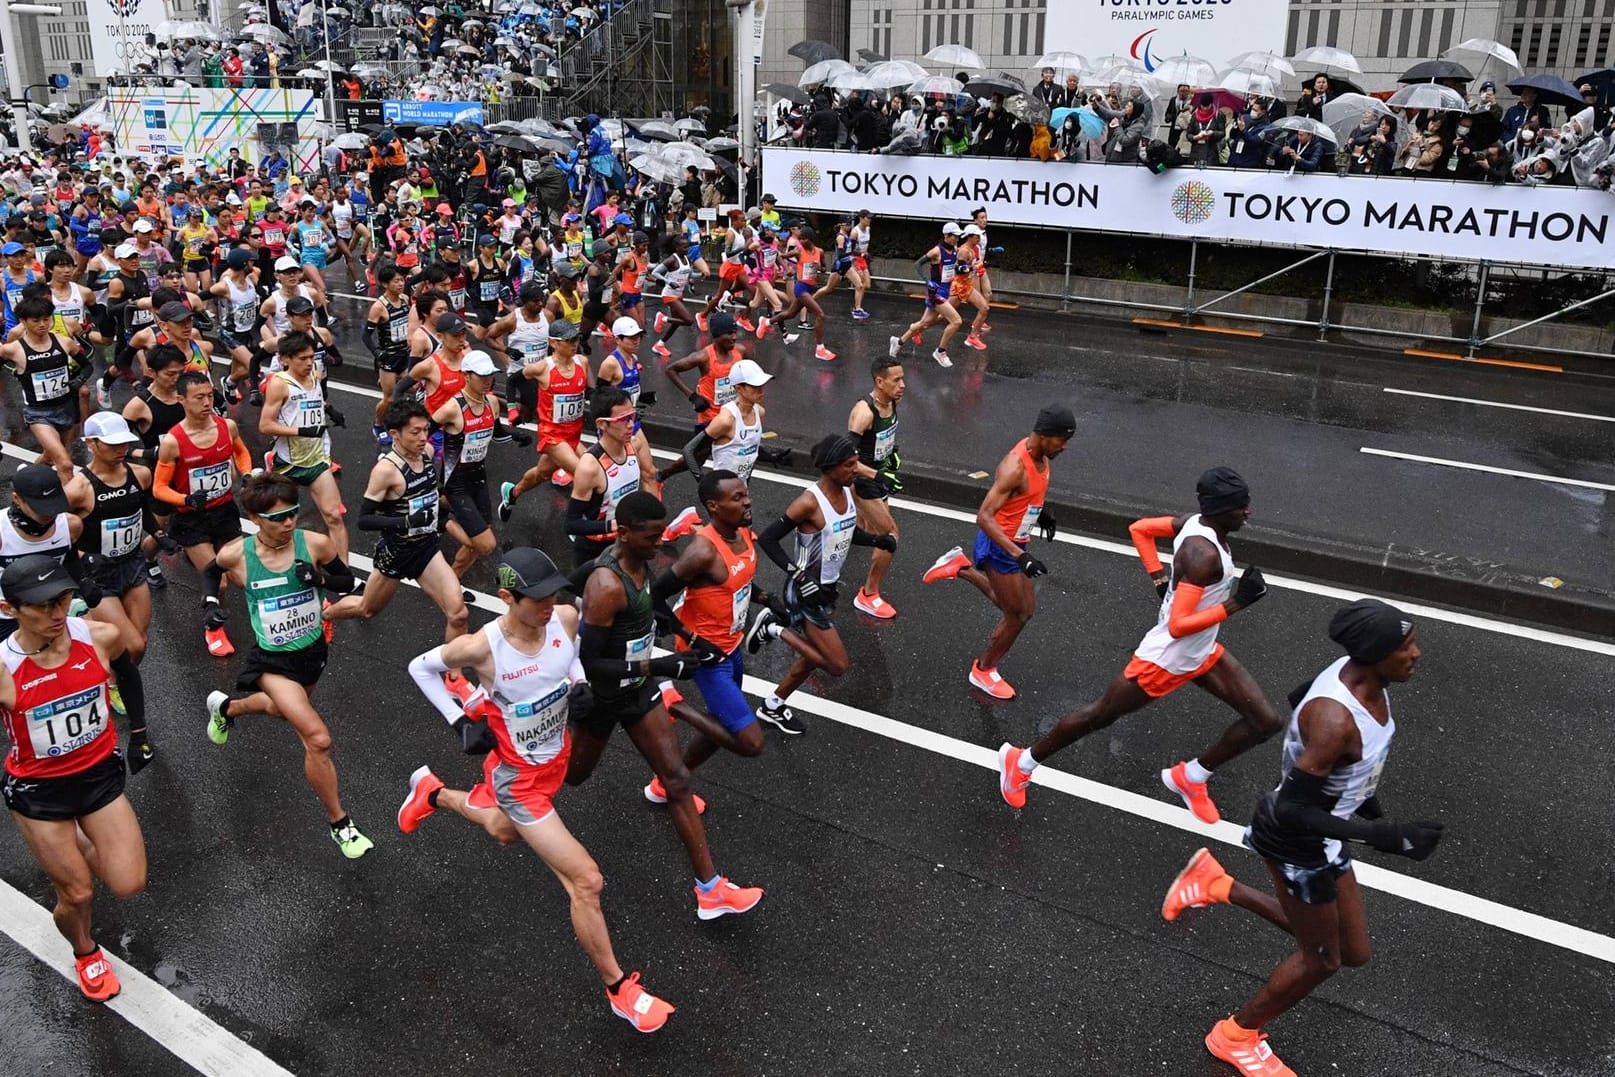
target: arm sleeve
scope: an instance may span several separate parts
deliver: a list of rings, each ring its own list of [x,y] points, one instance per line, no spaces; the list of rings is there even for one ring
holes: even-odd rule
[[[204,600],[216,603],[219,601],[221,588],[226,572],[215,559],[209,562],[202,572],[202,585]]]
[[[1147,572],[1153,574],[1164,569],[1158,553],[1157,539],[1173,536],[1173,517],[1163,517],[1145,518],[1134,521],[1129,527],[1129,533],[1134,546]]]
[[[785,536],[795,530],[796,523],[783,515],[765,529],[758,537],[758,545],[773,563],[788,574],[795,568],[783,549],[782,542]]]
[[[234,438],[232,444],[232,454],[235,467],[240,475],[248,475],[253,469],[253,459],[250,451],[238,434]]]
[[[704,428],[697,431],[693,437],[683,446],[681,451],[686,467],[692,475],[699,476],[701,469],[701,461],[704,455],[709,460],[713,443],[711,439]]]
[[[875,533],[867,531],[855,525],[851,541],[852,545],[866,547],[873,547],[876,541],[879,536]]]
[[[439,646],[414,658],[408,665],[408,671],[418,688],[451,725],[465,715],[460,703],[444,684],[442,675],[450,670],[442,658],[443,647]]]
[[[173,481],[176,469],[176,463],[172,461],[159,461],[155,465],[152,493],[156,499],[172,505],[181,506],[185,505],[185,496],[173,488]]]
[[[359,518],[359,526],[361,530],[374,531],[403,531],[406,527],[407,522],[404,517],[385,512],[383,503],[368,497],[362,500],[361,511]]]
[[[1292,768],[1286,775],[1278,791],[1274,807],[1274,817],[1282,826],[1307,833],[1347,840],[1369,841],[1375,832],[1375,823],[1354,817],[1342,818],[1331,813],[1325,789],[1325,777]]]
[[[1167,626],[1171,638],[1180,639],[1207,629],[1226,620],[1228,615],[1226,607],[1220,603],[1203,610],[1195,609],[1205,591],[1203,587],[1185,581],[1176,584]]]
[[[601,519],[589,519],[585,516],[589,509],[589,502],[570,497],[566,504],[565,533],[571,536],[603,536],[611,532],[613,526],[610,521]]]
[[[609,628],[585,623],[580,624],[580,645],[579,660],[586,676],[590,678],[605,680],[641,675],[638,663],[632,663],[624,659],[607,658],[605,654],[608,642]]]

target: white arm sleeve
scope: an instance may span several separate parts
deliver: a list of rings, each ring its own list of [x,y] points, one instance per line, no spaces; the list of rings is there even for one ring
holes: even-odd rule
[[[409,673],[420,690],[450,724],[465,716],[460,703],[442,682],[441,675],[449,670],[442,657],[443,647],[439,646],[414,658],[408,665]]]

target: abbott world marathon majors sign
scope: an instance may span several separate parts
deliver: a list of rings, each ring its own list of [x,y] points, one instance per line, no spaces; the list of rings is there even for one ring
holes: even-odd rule
[[[1206,59],[1221,68],[1230,58],[1247,51],[1269,50],[1283,54],[1289,15],[1289,0],[1061,0],[1058,17],[1047,20],[1045,49],[1072,51],[1088,56],[1119,55],[1132,59],[1152,73],[1164,62],[1186,54]]]
[[[764,150],[764,187],[787,207],[849,215],[865,208],[879,215],[964,221],[981,206],[999,223],[1196,239],[1223,240],[1602,269],[1615,265],[1615,195],[1577,188],[1502,186],[1451,181],[1222,170],[1173,169],[1159,176],[1142,167],[937,156],[908,157],[781,149]]]

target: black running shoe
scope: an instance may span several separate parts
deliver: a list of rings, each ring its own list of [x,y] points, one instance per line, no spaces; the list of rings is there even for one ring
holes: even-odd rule
[[[164,589],[167,585],[166,577],[160,565],[155,561],[147,562],[146,571],[146,581],[151,589]]]
[[[771,633],[767,630],[772,626],[777,625],[777,619],[771,610],[764,608],[758,613],[744,637],[744,643],[747,654],[756,655],[766,643],[777,636],[777,632]]]
[[[795,715],[793,710],[787,705],[783,705],[777,709],[770,708],[765,702],[757,708],[755,713],[758,718],[775,726],[782,732],[789,735],[800,735],[806,732],[806,727]]]

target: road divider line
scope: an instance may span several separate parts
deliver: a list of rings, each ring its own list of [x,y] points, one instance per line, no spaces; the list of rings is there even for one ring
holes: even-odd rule
[[[1571,486],[1609,491],[1615,491],[1615,485],[1586,480],[1573,479],[1537,473],[1416,454],[1410,454],[1361,446],[1360,452],[1364,454],[1511,477],[1530,479],[1551,484]]]
[[[1605,422],[1615,422],[1615,416],[1593,414],[1510,403],[1385,387],[1383,391],[1389,394],[1511,410],[1563,417]]]

